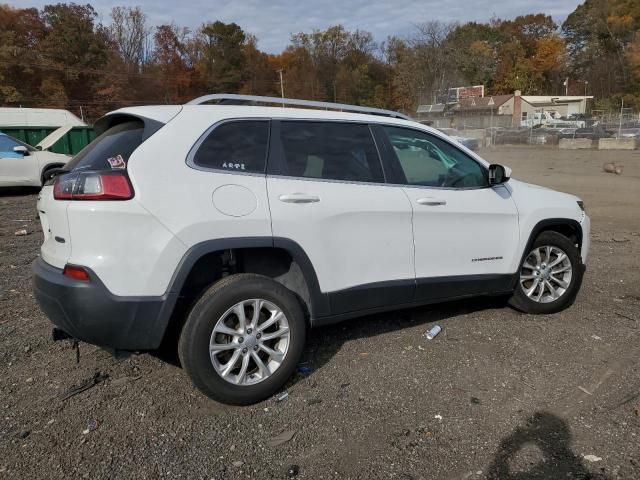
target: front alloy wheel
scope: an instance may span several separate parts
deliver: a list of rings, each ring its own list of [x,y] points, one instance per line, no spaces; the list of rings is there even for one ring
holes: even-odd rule
[[[536,302],[545,303],[553,302],[565,294],[571,282],[572,274],[572,266],[568,255],[561,249],[552,245],[545,245],[536,248],[530,253],[523,263],[520,274],[520,284],[527,297]]]
[[[517,274],[517,281],[513,295],[508,301],[511,306],[526,313],[539,314],[548,314],[558,312],[568,307],[573,303],[581,285],[584,270],[579,249],[572,240],[555,231],[547,231],[540,234],[534,241],[525,257]]]

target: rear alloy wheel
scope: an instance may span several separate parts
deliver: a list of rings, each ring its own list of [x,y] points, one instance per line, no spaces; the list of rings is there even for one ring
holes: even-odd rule
[[[235,385],[252,385],[266,380],[281,366],[287,354],[290,341],[290,332],[287,318],[281,309],[273,303],[263,299],[249,299],[238,303],[226,311],[216,324],[211,335],[209,350],[212,364],[217,373],[226,381]]]
[[[578,248],[566,237],[556,232],[549,231],[541,233],[531,247],[520,268],[516,289],[509,303],[514,307],[527,313],[552,313],[560,311],[572,304],[579,289],[582,280],[583,268]]]
[[[267,277],[253,274],[237,274],[222,279],[209,288],[196,303],[189,314],[181,334],[178,349],[182,365],[197,388],[212,399],[225,403],[240,405],[251,404],[267,398],[280,389],[293,373],[303,351],[306,333],[306,324],[303,312],[297,297],[282,285]]]

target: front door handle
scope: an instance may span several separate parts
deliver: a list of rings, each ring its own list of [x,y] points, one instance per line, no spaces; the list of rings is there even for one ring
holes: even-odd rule
[[[437,206],[446,205],[446,201],[445,200],[431,197],[424,197],[426,198],[421,198],[417,200],[417,203],[421,205],[432,206]]]
[[[279,196],[279,200],[286,203],[294,203],[298,204],[303,203],[313,203],[321,201],[318,196],[301,193],[293,193],[291,194],[284,194]]]

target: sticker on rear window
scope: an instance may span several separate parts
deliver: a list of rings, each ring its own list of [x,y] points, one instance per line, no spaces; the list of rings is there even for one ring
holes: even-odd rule
[[[112,169],[124,169],[126,168],[126,164],[122,156],[121,155],[117,155],[117,156],[109,158],[107,160],[110,165]]]

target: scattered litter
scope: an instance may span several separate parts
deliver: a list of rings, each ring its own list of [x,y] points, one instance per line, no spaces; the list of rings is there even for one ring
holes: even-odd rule
[[[312,371],[313,373],[313,368],[307,364],[309,362],[299,363],[297,370],[299,374],[306,377],[307,376],[311,375]]]
[[[582,455],[584,459],[592,463],[597,462],[602,460],[602,458],[591,454],[587,455]]]
[[[633,411],[636,416],[640,416],[640,404],[638,404],[634,407]]]
[[[33,382],[33,378],[31,377],[30,377],[26,379],[26,383],[31,383]]]
[[[617,243],[622,243],[629,242],[630,240],[626,238],[619,238],[613,237],[612,240]]]
[[[588,391],[588,390],[581,386],[576,387],[583,392],[589,395],[593,395],[594,394]]]
[[[434,417],[434,418],[439,420],[440,421],[444,420],[443,419],[443,418],[440,414],[436,414]]]
[[[90,420],[87,424],[87,428],[82,431],[82,435],[86,435],[91,432],[97,430],[99,426],[99,422],[96,420]]]
[[[340,385],[340,388],[343,389],[348,387],[349,385],[350,387],[350,383],[344,383]]]
[[[322,402],[322,400],[318,398],[313,398],[306,401],[309,405],[313,405],[318,404]]]
[[[22,439],[26,439],[30,434],[31,432],[28,430],[24,430],[19,433],[19,437]]]
[[[232,462],[232,465],[237,468],[238,468],[245,464],[244,463],[243,461],[236,461]]]
[[[267,441],[267,446],[271,447],[275,447],[290,441],[292,440],[297,432],[297,430],[287,430],[272,438]]]
[[[99,372],[96,372],[93,377],[87,380],[78,386],[70,388],[68,391],[61,396],[61,400],[66,400],[95,386],[109,378],[108,374],[103,374]]]
[[[426,339],[430,340],[434,339],[442,330],[442,328],[438,325],[436,325],[433,327],[425,333]]]
[[[477,405],[481,404],[481,402],[479,398],[475,397],[472,396],[471,399],[470,398],[472,404]]]
[[[369,353],[367,352],[362,352],[360,353],[359,354],[359,355],[365,357],[369,355]]]
[[[287,475],[289,478],[293,478],[297,476],[299,472],[299,466],[294,464],[289,466],[287,471]]]
[[[268,406],[267,408],[266,406],[263,410],[264,412],[268,412],[269,410]]]
[[[16,231],[15,231],[14,235],[17,236],[24,236],[28,235],[28,233],[26,229],[20,229]]]
[[[287,399],[289,395],[288,392],[285,391],[278,394],[277,394],[275,398],[276,402],[281,402]]]
[[[50,419],[47,423],[47,425],[52,425],[55,421],[55,419]]]
[[[601,340],[601,337],[597,335],[592,335],[591,338],[593,338],[595,340]]]

